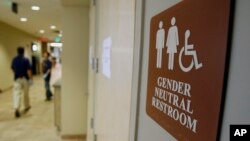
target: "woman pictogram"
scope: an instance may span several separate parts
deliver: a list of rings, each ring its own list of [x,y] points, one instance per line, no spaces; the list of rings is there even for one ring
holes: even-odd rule
[[[175,26],[176,21],[175,17],[172,17],[171,21],[171,25],[172,25],[169,29],[168,31],[167,42],[166,41],[167,52],[169,55],[168,68],[169,70],[173,70],[174,62],[174,54],[177,53],[177,47],[179,44],[178,29],[176,25]]]

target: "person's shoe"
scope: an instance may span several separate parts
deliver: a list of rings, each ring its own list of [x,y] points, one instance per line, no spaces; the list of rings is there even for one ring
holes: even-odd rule
[[[28,106],[28,107],[24,109],[24,113],[27,113],[31,108],[31,106]]]
[[[16,110],[15,113],[15,117],[18,118],[21,116],[19,110]]]

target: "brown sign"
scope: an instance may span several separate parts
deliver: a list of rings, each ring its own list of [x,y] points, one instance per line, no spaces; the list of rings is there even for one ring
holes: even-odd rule
[[[219,121],[223,87],[228,34],[230,6],[230,0],[184,0],[184,1],[156,15],[151,19],[150,30],[149,64],[148,73],[147,101],[146,110],[147,114],[163,128],[178,140],[183,141],[215,141],[217,136]]]

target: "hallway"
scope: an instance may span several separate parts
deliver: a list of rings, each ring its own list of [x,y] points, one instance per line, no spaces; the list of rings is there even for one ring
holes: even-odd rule
[[[45,102],[44,90],[43,86],[44,86],[42,78],[39,75],[34,78],[34,83],[30,90],[30,99],[32,108],[27,114],[23,115],[17,120],[14,116],[14,111],[12,107],[12,89],[4,93],[0,94],[0,140],[3,141],[61,141],[59,134],[56,130],[56,128],[54,125],[54,102]]]

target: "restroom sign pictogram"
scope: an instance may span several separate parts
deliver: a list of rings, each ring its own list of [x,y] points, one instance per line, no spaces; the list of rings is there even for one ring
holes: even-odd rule
[[[151,18],[150,26],[149,49],[148,76],[147,88],[146,111],[147,115],[157,124],[180,141],[207,141],[216,140],[219,123],[223,86],[227,47],[230,6],[230,0],[223,0],[219,1],[215,0],[190,0],[181,2],[176,5],[157,14]]]
[[[169,57],[168,60],[168,70],[173,70],[174,66],[174,56],[176,53],[179,54],[179,61],[179,65],[182,71],[187,72],[189,72],[194,66],[196,70],[197,69],[201,68],[203,66],[202,63],[198,63],[197,53],[196,52],[193,44],[189,44],[188,40],[190,36],[191,33],[189,29],[186,30],[184,36],[184,46],[181,48],[180,53],[177,52],[177,47],[179,44],[179,40],[178,27],[174,24],[176,23],[176,19],[177,18],[173,17],[171,19],[171,26],[169,27],[167,37],[165,42],[165,31],[162,27],[163,25],[163,21],[160,21],[159,24],[159,29],[157,30],[156,37],[156,43],[157,55],[156,68],[161,68],[162,60],[162,51],[164,47],[164,43],[166,42],[167,53]],[[193,58],[191,61],[189,66],[187,67],[184,66],[182,62],[182,57],[183,55],[192,56]]]

